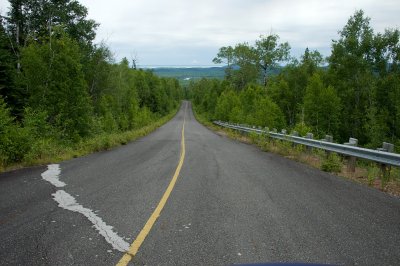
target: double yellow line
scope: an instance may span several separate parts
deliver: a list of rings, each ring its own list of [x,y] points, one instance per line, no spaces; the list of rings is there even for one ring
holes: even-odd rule
[[[177,180],[183,164],[185,156],[185,140],[184,135],[185,123],[187,104],[186,102],[184,113],[184,119],[181,134],[181,149],[179,162],[171,181],[168,186],[156,208],[148,220],[139,234],[131,245],[129,249],[120,260],[117,264],[117,266],[126,266],[133,258],[137,253],[140,247],[149,233],[160,214],[166,203],[174,187]]]

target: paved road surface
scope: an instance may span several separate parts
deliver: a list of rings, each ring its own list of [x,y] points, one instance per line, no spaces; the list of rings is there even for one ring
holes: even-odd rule
[[[93,222],[82,214],[59,207],[52,194],[62,190],[76,199],[77,203],[96,215],[127,243],[133,242],[155,209],[175,172],[181,153],[181,130],[185,118],[185,159],[176,184],[163,210],[130,265],[227,265],[235,263],[264,262],[313,262],[352,265],[400,265],[400,200],[380,192],[323,172],[273,154],[262,152],[258,148],[222,137],[208,130],[195,120],[189,103],[185,101],[176,117],[153,133],[125,146],[60,163],[59,179],[66,184],[63,188],[56,187],[42,178],[47,166],[18,170],[0,175],[0,265],[115,265],[124,254],[113,247],[95,228]]]

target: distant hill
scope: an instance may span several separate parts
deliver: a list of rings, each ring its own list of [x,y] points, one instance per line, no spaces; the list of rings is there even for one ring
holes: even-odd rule
[[[188,84],[192,80],[198,80],[202,78],[210,78],[223,79],[225,75],[225,67],[182,67],[178,68],[174,67],[169,68],[165,67],[161,67],[159,68],[152,68],[151,70],[157,75],[161,77],[170,77],[178,79],[182,85]]]
[[[160,67],[158,68],[151,68],[152,71],[157,75],[161,77],[170,77],[178,79],[182,86],[189,84],[189,82],[193,80],[195,81],[204,78],[210,78],[223,79],[225,76],[225,67]],[[268,72],[271,74],[279,74],[282,68],[277,68]]]

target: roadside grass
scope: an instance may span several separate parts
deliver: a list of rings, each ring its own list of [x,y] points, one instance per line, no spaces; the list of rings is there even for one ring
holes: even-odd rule
[[[133,141],[150,133],[164,124],[173,118],[179,109],[179,107],[169,114],[141,128],[123,132],[109,133],[103,133],[88,139],[85,139],[72,146],[64,145],[54,140],[48,139],[41,139],[32,144],[33,146],[30,152],[24,158],[22,162],[7,165],[0,159],[0,172],[12,170],[30,166],[40,165],[59,162],[62,161],[83,156],[92,153],[107,150],[121,145],[125,145],[132,141]]]
[[[349,171],[348,166],[348,158],[335,153],[331,153],[318,149],[309,149],[302,145],[298,145],[285,141],[277,140],[264,135],[259,135],[254,133],[246,134],[242,134],[237,131],[217,126],[209,121],[204,117],[194,111],[195,116],[198,121],[218,134],[240,141],[244,143],[256,145],[263,151],[274,153],[282,156],[311,166],[326,172],[329,172],[343,178],[349,179],[354,181],[377,189],[400,198],[400,168],[396,167],[387,168],[387,175],[383,176],[381,169],[376,163],[364,160],[357,159],[356,167],[354,172]]]

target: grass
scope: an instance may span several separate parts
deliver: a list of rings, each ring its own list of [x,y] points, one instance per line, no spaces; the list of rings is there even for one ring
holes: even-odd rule
[[[22,162],[9,165],[4,165],[0,163],[0,172],[8,171],[25,167],[59,162],[62,161],[83,156],[95,152],[107,150],[121,145],[125,145],[132,141],[133,141],[150,133],[164,124],[174,117],[178,110],[178,107],[176,110],[152,123],[141,128],[123,132],[111,133],[104,133],[82,141],[72,146],[61,145],[58,143],[47,140],[41,140],[35,143],[35,147],[32,147],[31,155],[26,156]]]
[[[396,197],[400,197],[400,168],[396,167],[387,168],[387,173],[384,177],[381,170],[377,163],[358,159],[356,165],[355,172],[349,171],[347,165],[348,158],[332,153],[328,153],[319,149],[308,149],[302,145],[298,145],[285,141],[277,140],[264,135],[259,135],[252,133],[244,135],[234,130],[220,127],[215,125],[209,121],[203,116],[194,112],[197,120],[204,125],[217,133],[242,142],[255,145],[264,151],[278,154],[285,157],[311,166],[316,168],[336,175],[380,190]]]

